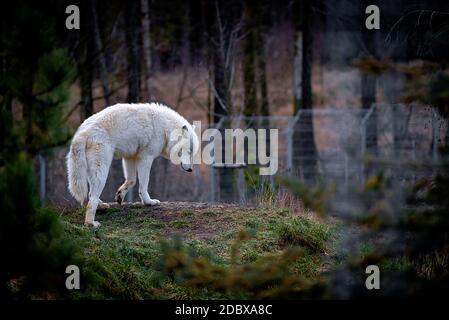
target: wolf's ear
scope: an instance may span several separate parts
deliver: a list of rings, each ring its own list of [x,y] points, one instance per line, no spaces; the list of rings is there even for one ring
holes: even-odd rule
[[[192,125],[193,130],[195,130],[196,126],[195,128],[195,125]]]

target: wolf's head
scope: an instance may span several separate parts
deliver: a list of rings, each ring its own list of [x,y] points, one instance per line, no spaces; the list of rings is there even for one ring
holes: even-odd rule
[[[198,137],[195,131],[195,127],[190,125],[183,125],[182,128],[174,130],[171,134],[170,141],[176,141],[172,147],[170,153],[170,160],[175,164],[179,164],[182,169],[188,172],[191,172],[193,167],[193,159],[199,148],[199,142]]]

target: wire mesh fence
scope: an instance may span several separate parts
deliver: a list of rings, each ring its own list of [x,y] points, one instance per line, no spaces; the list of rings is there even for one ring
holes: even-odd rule
[[[330,183],[341,189],[363,184],[370,175],[379,173],[392,178],[393,183],[406,184],[435,174],[439,159],[438,144],[448,139],[448,124],[431,108],[407,105],[377,105],[368,110],[323,108],[311,110],[301,110],[294,116],[247,117],[243,116],[225,117],[217,124],[209,125],[225,135],[226,129],[240,129],[244,132],[249,129],[277,129],[276,139],[270,138],[268,134],[262,137],[257,136],[257,144],[263,140],[267,145],[267,154],[277,165],[276,175],[290,176],[311,183],[315,182]],[[243,149],[246,153],[244,164],[222,165],[214,161],[211,165],[201,164],[195,167],[193,174],[184,172],[167,160],[160,158],[155,161],[151,172],[150,187],[150,195],[163,201],[184,201],[235,202],[246,203],[252,200],[261,186],[274,185],[275,175],[261,176],[259,173],[260,163],[248,166],[250,145],[247,138]],[[60,147],[41,154],[36,159],[37,172],[41,199],[57,205],[74,205],[74,201],[67,191],[67,183],[65,157],[69,147]],[[115,190],[123,183],[123,175],[120,160],[114,160],[101,199],[105,201],[114,201]],[[127,199],[136,201],[138,197],[135,189]],[[276,146],[276,155],[270,153],[270,147]],[[203,147],[211,141],[202,141]],[[235,149],[235,139],[231,147]]]

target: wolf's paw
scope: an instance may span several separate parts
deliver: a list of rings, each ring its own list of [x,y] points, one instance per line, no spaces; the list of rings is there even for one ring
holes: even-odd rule
[[[101,201],[98,205],[98,208],[101,209],[108,209],[110,208],[110,204],[106,203]]]
[[[149,199],[149,200],[144,202],[144,205],[155,206],[155,205],[159,205],[160,203],[160,201],[156,199]]]
[[[87,220],[84,224],[85,226],[90,227],[97,228],[101,226],[101,224],[97,221],[87,222]]]

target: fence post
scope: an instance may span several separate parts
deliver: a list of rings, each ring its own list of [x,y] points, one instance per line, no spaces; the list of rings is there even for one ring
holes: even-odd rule
[[[293,154],[292,152],[293,144],[292,132],[290,124],[289,124],[287,128],[287,169],[289,172],[292,168],[293,160],[292,158]]]
[[[209,201],[212,202],[216,202],[217,200],[216,196],[217,194],[217,190],[216,174],[215,176],[216,172],[214,165],[215,165],[215,145],[216,141],[214,137],[214,158],[212,163],[209,167],[209,180],[210,192]],[[225,119],[225,117],[221,117],[221,118],[217,124],[212,124],[211,127],[219,131]],[[224,160],[223,158],[222,161]]]
[[[293,136],[294,128],[299,119],[301,114],[301,110],[298,110],[295,116],[291,121],[290,119],[288,124],[287,131],[287,170],[292,170],[293,166]]]
[[[247,201],[246,196],[247,191],[246,189],[246,185],[244,173],[245,168],[238,168],[237,171],[237,188],[239,204],[241,205],[245,205]]]
[[[211,164],[209,167],[209,178],[210,192],[209,201],[212,203],[216,201],[215,196],[216,191],[215,189],[216,185],[215,176],[215,170]]]
[[[45,159],[40,152],[38,156],[39,162],[39,197],[41,204],[43,204],[45,200],[46,192],[46,166]]]

